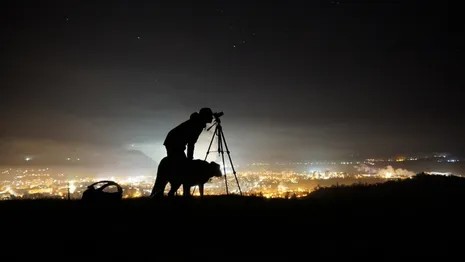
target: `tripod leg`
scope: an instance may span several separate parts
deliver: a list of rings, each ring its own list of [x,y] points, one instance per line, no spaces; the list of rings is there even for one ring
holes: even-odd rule
[[[204,160],[206,160],[210,152],[211,146],[214,140],[215,135],[217,135],[218,127],[219,126],[216,126],[211,140],[208,148],[207,151],[206,155]]]
[[[204,160],[206,161],[208,156],[210,152],[211,147],[215,137],[217,135],[218,127],[219,126],[216,126],[214,131],[209,145],[207,151],[206,155]],[[192,193],[193,196],[195,192],[197,186],[194,186]]]
[[[204,184],[200,184],[199,187],[199,191],[201,199],[203,199],[204,193]]]
[[[234,167],[230,154],[230,152],[227,145],[226,140],[224,136],[224,134],[221,128],[221,136],[224,142],[225,147],[230,161],[234,176],[239,190],[241,197],[242,195],[242,193],[237,176]],[[223,161],[224,163],[224,158]]]
[[[220,128],[218,135],[218,147],[219,147],[218,151],[221,152],[222,159],[224,172],[225,185],[226,189],[226,194],[229,195],[228,184],[227,180],[227,176],[225,166],[224,156],[223,143],[222,144],[223,140],[221,129]]]

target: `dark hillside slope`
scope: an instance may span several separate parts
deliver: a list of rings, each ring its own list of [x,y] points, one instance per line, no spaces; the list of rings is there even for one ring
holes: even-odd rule
[[[349,259],[359,257],[366,257],[373,261],[386,258],[396,259],[406,256],[425,257],[438,256],[443,260],[449,260],[454,253],[459,254],[464,243],[463,209],[465,197],[465,179],[456,177],[441,177],[420,175],[412,179],[388,182],[374,186],[357,185],[346,187],[321,188],[305,199],[264,199],[256,197],[222,196],[206,197],[202,202],[198,199],[186,200],[179,198],[168,200],[132,199],[106,205],[86,205],[80,201],[24,200],[0,202],[1,218],[4,233],[1,242],[5,258],[17,254],[12,247],[20,247],[24,252],[21,256],[40,254],[46,257],[62,257],[62,255],[85,256],[96,254],[123,257],[148,257],[154,260],[160,256],[182,255],[221,259],[231,256],[247,257],[251,255],[292,257],[297,256],[310,260],[317,257]]]

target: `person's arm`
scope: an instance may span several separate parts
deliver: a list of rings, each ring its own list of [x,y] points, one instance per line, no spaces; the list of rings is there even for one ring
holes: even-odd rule
[[[195,146],[195,142],[189,142],[187,148],[187,159],[189,160],[193,160],[194,150]]]
[[[192,134],[192,136],[189,142],[188,141],[187,152],[187,157],[189,160],[193,160],[195,145],[202,131],[202,128],[197,128]]]

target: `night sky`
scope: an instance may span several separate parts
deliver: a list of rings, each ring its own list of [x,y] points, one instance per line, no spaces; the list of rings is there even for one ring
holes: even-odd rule
[[[165,154],[162,143],[169,130],[203,107],[224,112],[223,127],[232,156],[239,161],[258,160],[269,161],[343,157],[353,153],[363,156],[429,151],[464,153],[462,96],[459,87],[464,87],[464,22],[454,20],[445,0],[430,5],[416,4],[412,1],[241,1],[175,1],[10,1],[1,5],[2,87],[0,143],[0,156],[53,154],[59,156],[71,151],[85,152],[123,148],[139,149],[157,161]],[[203,158],[212,133],[203,132],[195,151],[195,158]]]

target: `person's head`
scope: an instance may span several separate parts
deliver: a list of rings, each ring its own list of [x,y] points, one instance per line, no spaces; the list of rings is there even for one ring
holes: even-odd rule
[[[211,123],[213,120],[213,111],[209,108],[201,108],[199,112],[199,116],[202,121],[202,122],[207,123]]]

